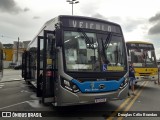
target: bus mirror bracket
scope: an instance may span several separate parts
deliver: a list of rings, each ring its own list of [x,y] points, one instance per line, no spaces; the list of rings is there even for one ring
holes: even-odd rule
[[[55,43],[56,41],[56,46],[58,47],[62,45],[62,33],[60,29],[58,27],[55,31],[55,41],[56,39]]]

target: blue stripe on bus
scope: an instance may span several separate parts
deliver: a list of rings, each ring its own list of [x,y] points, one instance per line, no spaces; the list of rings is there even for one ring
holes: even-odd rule
[[[118,80],[103,81],[91,81],[87,80],[86,82],[81,83],[75,79],[72,80],[73,83],[76,84],[82,93],[93,92],[103,92],[114,91],[118,90],[121,84],[125,79],[124,77],[122,78],[121,79],[117,81]],[[102,89],[100,89],[101,84],[103,86],[105,87]]]

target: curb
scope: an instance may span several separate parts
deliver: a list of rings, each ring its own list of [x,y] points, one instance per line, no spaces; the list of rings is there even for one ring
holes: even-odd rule
[[[0,83],[8,82],[21,81],[25,79],[19,79],[17,80],[12,80],[4,81],[0,81]]]

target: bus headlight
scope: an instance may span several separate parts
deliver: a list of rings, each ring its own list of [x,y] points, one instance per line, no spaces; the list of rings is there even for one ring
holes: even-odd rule
[[[69,81],[65,80],[64,81],[64,85],[71,87],[69,86],[71,86]]]
[[[121,89],[125,87],[128,83],[128,79],[126,77],[125,80],[121,83],[119,88]]]
[[[120,86],[121,89],[124,85],[123,81]]]
[[[77,85],[68,80],[61,78],[61,86],[66,89],[72,92],[76,93],[80,91]]]

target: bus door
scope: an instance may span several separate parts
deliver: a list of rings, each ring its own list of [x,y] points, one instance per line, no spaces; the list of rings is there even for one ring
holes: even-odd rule
[[[40,67],[38,68],[37,75],[38,79],[37,80],[37,88],[39,85],[39,87],[37,90],[37,96],[42,96],[42,103],[52,102],[54,101],[53,96],[54,98],[54,85],[56,72],[55,67],[56,62],[54,62],[56,54],[55,53],[55,39],[53,31],[44,31],[44,35],[43,37],[39,37],[39,44],[38,42],[39,49],[38,47],[39,51],[38,52],[40,53],[38,57],[38,62],[37,66],[39,65]],[[39,92],[38,91],[39,88]]]
[[[29,52],[27,51],[25,51],[22,56],[22,77],[25,79],[23,80],[30,79],[30,75],[31,77],[30,72],[30,61]]]
[[[44,43],[44,37],[42,36],[38,36],[37,51],[37,97],[42,97],[42,90],[43,86],[42,86],[43,72],[43,55],[44,45],[43,47]]]

